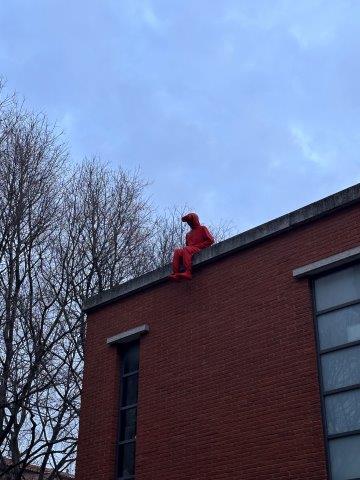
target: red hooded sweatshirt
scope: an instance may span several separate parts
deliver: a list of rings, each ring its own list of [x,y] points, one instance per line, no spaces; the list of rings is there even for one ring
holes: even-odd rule
[[[214,238],[206,227],[201,225],[200,224],[198,215],[195,213],[190,213],[182,217],[182,221],[187,223],[191,227],[191,231],[186,234],[186,246],[191,246],[198,250],[198,251],[207,247],[208,247],[214,243]]]

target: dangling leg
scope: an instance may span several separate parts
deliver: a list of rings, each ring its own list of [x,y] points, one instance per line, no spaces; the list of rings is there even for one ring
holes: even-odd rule
[[[183,263],[185,268],[185,272],[183,273],[179,273],[178,276],[182,279],[190,280],[192,277],[191,268],[192,270],[192,257],[195,252],[196,254],[197,249],[193,247],[185,247],[182,251],[182,255]]]
[[[172,280],[178,280],[178,276],[180,271],[180,263],[183,256],[183,249],[175,249],[173,257],[172,265],[173,271],[169,278]]]
[[[172,265],[174,274],[180,272],[180,265],[181,259],[183,255],[183,249],[178,248],[180,249],[175,249],[173,257]]]

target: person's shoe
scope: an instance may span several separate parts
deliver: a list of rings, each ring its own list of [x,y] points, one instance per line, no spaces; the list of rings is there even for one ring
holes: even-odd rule
[[[169,274],[169,279],[173,281],[178,281],[180,280],[179,275],[179,273],[174,273],[170,275]]]
[[[178,279],[185,280],[190,280],[192,279],[192,275],[191,272],[183,272],[185,273],[181,273],[177,274]]]

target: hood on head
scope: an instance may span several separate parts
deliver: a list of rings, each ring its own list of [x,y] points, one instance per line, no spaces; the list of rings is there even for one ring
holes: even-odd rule
[[[189,213],[182,217],[182,221],[187,223],[189,226],[193,228],[193,227],[200,226],[200,223],[198,215],[195,213]]]

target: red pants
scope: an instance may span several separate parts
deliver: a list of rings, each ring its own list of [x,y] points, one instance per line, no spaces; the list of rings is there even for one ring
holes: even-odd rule
[[[200,251],[200,248],[193,246],[187,246],[187,247],[175,249],[172,263],[173,269],[173,273],[179,273],[180,271],[181,261],[186,272],[191,272],[192,262],[192,256],[196,253]]]

